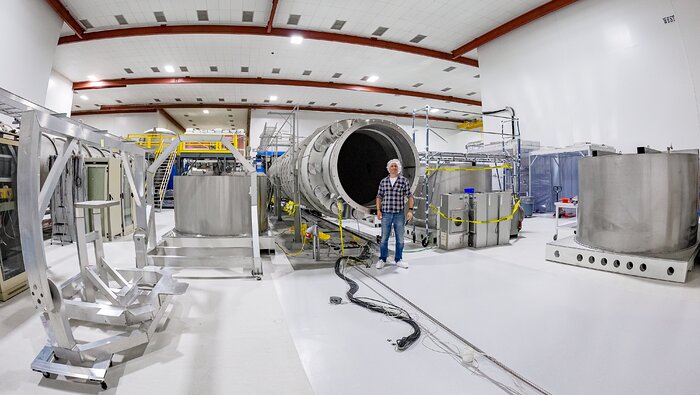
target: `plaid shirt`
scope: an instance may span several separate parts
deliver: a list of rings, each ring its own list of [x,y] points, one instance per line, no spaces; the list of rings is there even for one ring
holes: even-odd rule
[[[399,176],[392,187],[389,175],[380,181],[377,197],[382,199],[380,208],[382,212],[389,213],[394,213],[403,212],[404,209],[405,199],[403,198],[411,196],[410,185],[408,179],[400,175]]]

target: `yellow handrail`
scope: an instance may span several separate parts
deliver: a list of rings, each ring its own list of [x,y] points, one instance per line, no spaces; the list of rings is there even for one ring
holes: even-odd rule
[[[168,134],[156,133],[145,133],[141,134],[128,134],[127,139],[134,141],[138,145],[146,150],[151,151],[157,156],[166,148],[176,136]],[[229,151],[221,141],[216,142],[181,142],[176,150],[176,154],[187,153],[228,153]],[[229,139],[236,150],[239,148],[238,140],[239,134],[228,133],[222,135]]]

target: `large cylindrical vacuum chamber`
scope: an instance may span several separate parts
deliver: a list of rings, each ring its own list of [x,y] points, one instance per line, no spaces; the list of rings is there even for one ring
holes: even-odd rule
[[[615,155],[582,158],[579,162],[579,199],[577,241],[587,246],[613,252],[639,254],[657,254],[678,251],[692,246],[696,243],[698,227],[698,155],[683,153],[647,153],[643,154]]]
[[[407,133],[396,124],[382,120],[350,119],[336,122],[318,129],[311,135],[299,143],[295,152],[288,152],[277,160],[271,168],[269,173],[274,182],[279,182],[283,193],[290,199],[294,198],[293,168],[298,167],[299,177],[300,203],[309,208],[328,215],[337,215],[337,200],[341,199],[346,203],[344,215],[357,216],[368,213],[375,205],[375,200],[380,180],[387,176],[386,164],[391,159],[399,159],[403,166],[403,176],[407,177],[411,183],[411,190],[414,192],[417,184],[416,169],[419,159],[415,146]]]
[[[249,194],[251,182],[251,177],[245,173],[219,176],[175,176],[174,184],[175,229],[182,233],[206,236],[249,236],[251,232],[251,199]],[[268,228],[267,203],[268,191],[268,183],[264,175],[260,174],[258,178],[258,220],[260,233],[267,232]]]

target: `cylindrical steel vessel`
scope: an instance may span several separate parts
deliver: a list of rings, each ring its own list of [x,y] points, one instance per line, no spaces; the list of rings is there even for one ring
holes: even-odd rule
[[[612,155],[582,158],[579,162],[579,196],[577,242],[591,247],[619,253],[652,254],[666,253],[681,250],[692,246],[696,243],[698,226],[698,155],[682,153],[646,153],[646,154]]]
[[[251,201],[249,193],[251,182],[250,176],[245,174],[235,174],[220,176],[178,176],[174,178],[174,193],[175,229],[181,233],[209,236],[249,236],[251,232]],[[261,173],[258,177],[258,216],[260,233],[268,231],[267,201],[268,193],[268,181]]]
[[[418,153],[408,134],[396,124],[382,120],[350,119],[336,122],[318,129],[311,135],[299,143],[295,152],[288,152],[276,161],[271,168],[269,174],[277,182],[281,184],[282,192],[290,199],[294,198],[293,172],[296,165],[299,170],[300,203],[311,209],[330,215],[337,215],[337,200],[341,198],[344,203],[344,215],[352,216],[369,213],[370,208],[374,208],[376,194],[380,180],[387,175],[386,164],[390,159],[399,159],[403,166],[403,174],[411,183],[411,190],[414,191],[417,183],[416,170],[418,163]]]

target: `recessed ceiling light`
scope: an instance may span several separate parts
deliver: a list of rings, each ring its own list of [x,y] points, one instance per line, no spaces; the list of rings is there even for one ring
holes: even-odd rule
[[[163,11],[155,11],[154,14],[156,21],[162,23],[167,22],[167,20]]]
[[[94,82],[99,80],[96,76],[92,75],[90,75],[86,78],[90,81],[93,81]]]
[[[430,113],[435,113],[439,112],[439,109],[435,108],[432,108],[430,111]]]
[[[171,73],[175,72],[175,70],[173,66],[171,65],[166,65],[165,64],[164,69],[166,72]]]
[[[418,43],[427,37],[428,36],[417,34],[414,38],[409,41],[413,43]]]
[[[79,97],[83,100],[87,100],[89,99],[88,96],[84,95],[82,95]]]
[[[377,36],[381,36],[389,29],[386,27],[379,26],[372,34],[372,35]]]
[[[271,95],[269,100],[271,101],[275,101],[279,98],[277,96],[273,95]]]
[[[331,27],[332,30],[341,30],[346,22],[347,21],[340,20],[336,20]]]
[[[374,75],[370,76],[368,76],[370,77],[366,80],[371,83],[373,82],[376,82],[379,78],[378,76]]]
[[[127,25],[128,23],[124,16],[120,14],[121,15],[114,15],[115,18],[120,25]]]
[[[95,27],[86,19],[82,19],[84,20],[80,20],[80,23],[87,29],[92,29]]]
[[[292,37],[291,35],[290,42],[293,44],[301,44],[303,41],[303,37],[300,35],[293,35]]]
[[[209,110],[205,110],[207,109],[203,110],[204,115],[205,114],[209,114]]]

